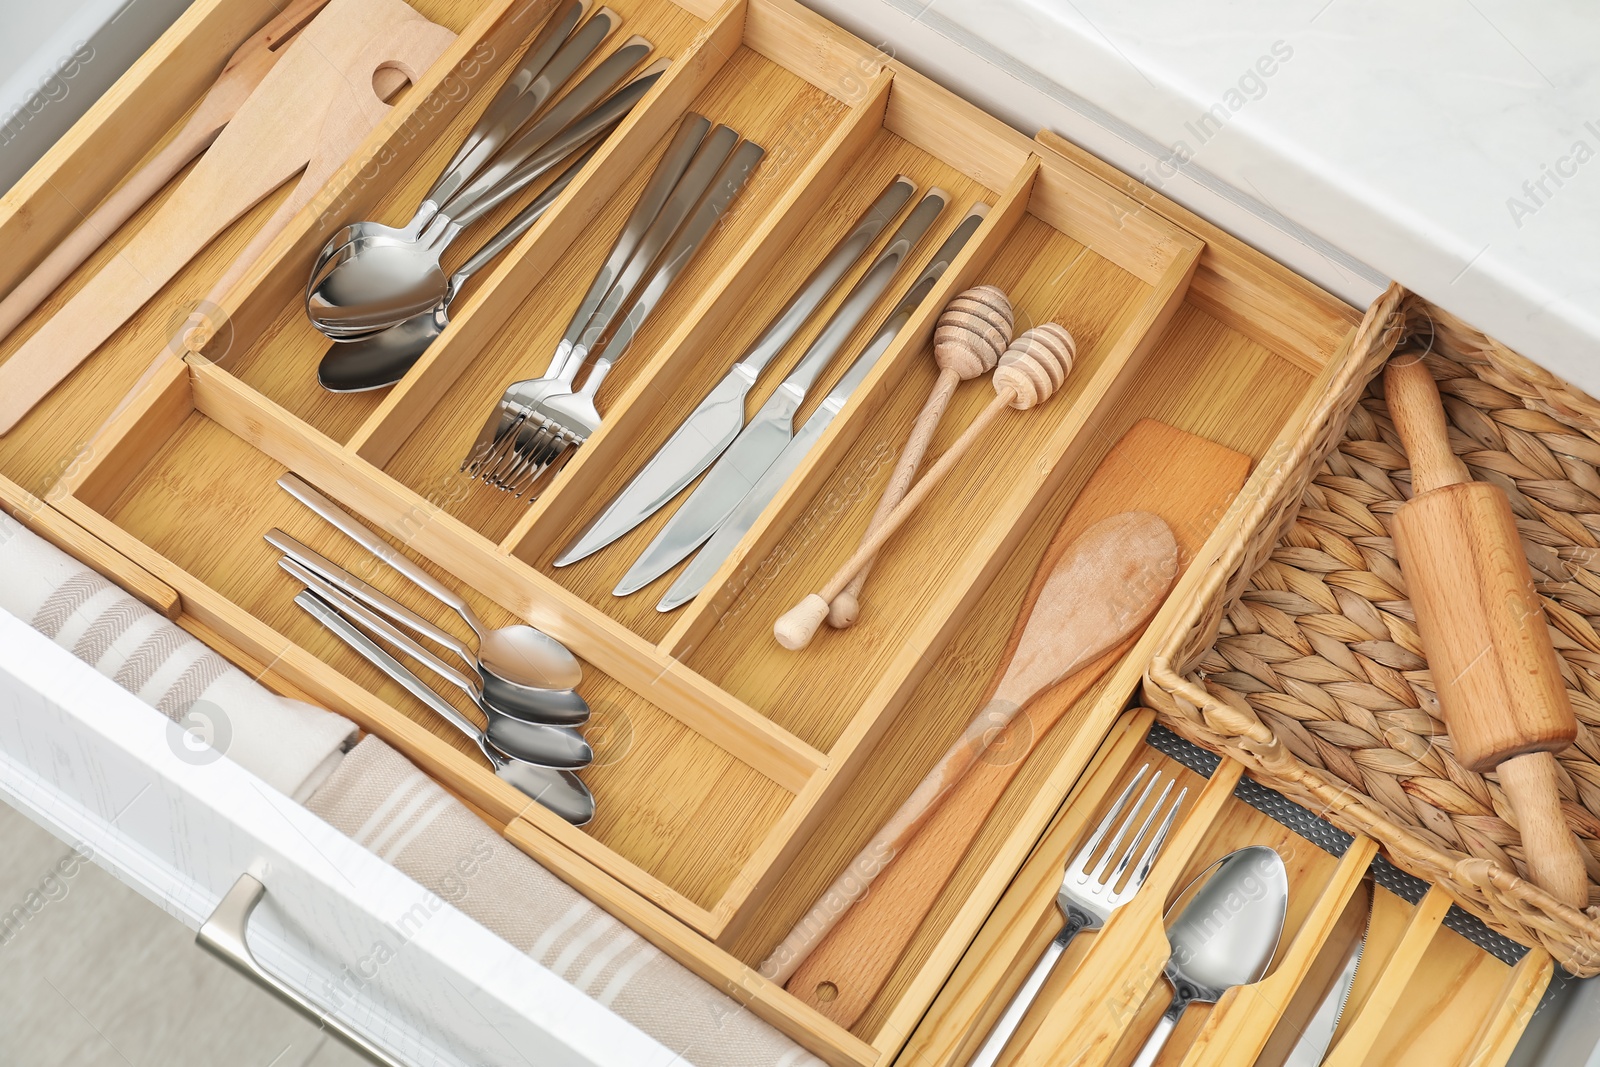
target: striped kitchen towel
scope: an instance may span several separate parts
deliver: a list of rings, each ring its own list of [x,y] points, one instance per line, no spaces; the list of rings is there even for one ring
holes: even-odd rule
[[[30,532],[11,518],[0,513],[0,608],[13,614],[166,716],[174,751],[200,766],[226,756],[285,794],[302,803],[330,775],[357,737],[356,725],[341,716],[270,692],[209,648],[105,578]]]
[[[398,753],[370,735],[355,748],[306,806],[317,815],[649,1035],[696,1067],[822,1067],[822,1062],[727,996],[680,965],[513,846]]]

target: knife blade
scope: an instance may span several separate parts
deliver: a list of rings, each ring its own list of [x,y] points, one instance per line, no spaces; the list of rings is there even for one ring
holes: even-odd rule
[[[1323,1061],[1335,1035],[1351,993],[1370,929],[1374,889],[1368,885],[1368,904],[1366,920],[1359,937],[1352,940],[1343,965],[1285,1062],[1284,1067],[1318,1067]]]
[[[987,215],[988,204],[975,205],[947,239],[850,368],[845,372],[799,431],[754,484],[656,606],[659,612],[671,611],[695,597],[752,526],[839,413]]]
[[[758,338],[627,485],[606,506],[553,562],[561,568],[579,561],[634,529],[702,473],[735,439],[744,426],[745,398],[764,369],[784,348],[915,193],[916,184],[903,175],[896,178],[847,234]]]
[[[940,189],[930,190],[895,233],[894,238],[856,284],[789,376],[781,383],[689,497],[629,569],[612,593],[623,597],[653,582],[709,538],[787,445],[793,435],[793,419],[811,385],[841,349],[848,338],[888,287],[911,251],[944,208],[949,196]]]

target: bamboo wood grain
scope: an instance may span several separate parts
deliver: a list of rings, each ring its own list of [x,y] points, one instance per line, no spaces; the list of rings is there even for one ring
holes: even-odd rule
[[[940,318],[934,337],[934,357],[940,373],[912,428],[868,525],[868,537],[882,526],[909,489],[957,386],[992,370],[1012,340],[1013,311],[1003,292],[992,286],[983,286],[961,293]],[[853,626],[860,614],[859,599],[873,563],[870,558],[829,606],[828,623],[838,630]]]
[[[1553,753],[1566,747],[1577,737],[1577,725],[1508,498],[1497,485],[1475,482],[1450,447],[1444,412],[1433,376],[1419,357],[1401,355],[1391,361],[1384,378],[1388,409],[1411,462],[1414,496],[1394,516],[1392,534],[1457,760],[1473,771],[1495,770],[1517,816],[1525,861],[1533,880],[1565,904],[1582,909],[1589,902],[1589,880],[1580,846],[1562,813],[1559,773]]]
[[[909,752],[919,721],[917,660],[939,650],[1000,568],[989,559],[1012,548],[1062,493],[1071,492],[1119,427],[1150,413],[1258,456],[1294,442],[1293,401],[1315,385],[1296,370],[1334,360],[1351,311],[1224,235],[1198,241],[1168,221],[1179,208],[1108,169],[1034,143],[788,0],[671,5],[662,0],[620,0],[627,18],[649,21],[654,39],[687,41],[709,16],[691,72],[678,85],[691,101],[730,58],[749,70],[750,50],[852,108],[850,130],[785,111],[803,146],[824,137],[826,159],[789,150],[774,157],[793,192],[800,165],[821,190],[858,172],[843,165],[876,135],[924,157],[923,170],[951,169],[1022,198],[1003,200],[943,296],[971,284],[990,261],[1015,275],[1029,261],[1032,322],[1084,300],[1112,338],[1103,366],[1085,356],[1084,400],[1023,437],[1045,458],[1005,492],[982,492],[986,523],[954,551],[937,587],[913,592],[893,555],[883,558],[873,579],[887,613],[917,618],[880,632],[870,617],[848,641],[883,641],[888,652],[807,664],[841,679],[832,697],[849,705],[829,723],[793,701],[768,703],[747,681],[765,658],[734,656],[727,582],[660,645],[625,633],[536,573],[542,524],[517,522],[508,538],[440,510],[453,490],[443,477],[405,486],[337,442],[358,429],[379,398],[322,398],[293,379],[312,350],[291,304],[323,227],[366,212],[419,174],[445,123],[463,129],[491,74],[550,5],[419,0],[424,13],[463,35],[317,196],[322,212],[303,213],[219,304],[247,346],[236,380],[201,361],[191,366],[197,415],[179,385],[186,371],[167,362],[95,439],[106,451],[81,454],[82,410],[97,424],[175,326],[144,311],[116,334],[91,369],[119,360],[117,376],[78,374],[0,447],[0,470],[41,497],[58,480],[63,499],[28,513],[37,528],[57,523],[70,550],[131,588],[156,590],[183,625],[244,665],[276,664],[263,678],[278,690],[343,710],[388,739],[548,867],[621,914],[668,954],[749,1001],[752,1010],[836,1066],[886,1067],[916,1028],[903,1060],[924,1067],[958,1067],[946,1051],[974,1026],[973,1003],[1000,997],[1022,951],[978,933],[985,914],[1029,916],[1025,936],[1047,941],[1061,855],[1043,857],[1028,902],[1001,895],[1136,680],[1137,665],[1122,661],[1043,766],[1018,776],[999,826],[988,826],[920,939],[854,1037],[771,984],[736,985],[739,969],[712,945],[787,890],[784,866],[803,847],[848,833],[846,814],[831,809],[878,739]],[[671,767],[679,754],[715,742],[737,748],[795,792],[779,815],[744,794],[776,787],[736,761],[709,783],[666,784],[660,806],[625,814],[606,833],[626,848],[704,838],[705,819],[751,819],[727,857],[625,860],[603,841],[514,817],[522,803],[472,755],[327,666],[322,647],[279,644],[267,602],[234,603],[192,573],[183,593],[135,561],[173,563],[94,509],[135,508],[143,523],[180,479],[171,462],[216,439],[239,464],[215,481],[214,502],[185,516],[195,537],[234,542],[263,456],[290,457],[372,520],[416,531],[418,549],[526,618],[557,628],[586,659],[620,669],[601,694],[636,716],[635,758]],[[0,207],[0,231],[18,255],[0,271],[9,284],[80,219],[72,205],[92,205],[184,115],[230,54],[272,11],[258,0],[201,0]],[[1438,1045],[1466,1056],[1507,1051],[1530,991],[1543,982],[1533,966],[1514,982],[1497,963],[1428,1004],[1460,1037]],[[745,549],[762,559],[829,480],[869,419],[848,411]],[[691,364],[693,347],[718,328],[680,320],[742,306],[732,262],[718,264],[660,332],[684,350],[680,361],[641,359],[653,377]],[[478,346],[531,320],[522,279],[547,277],[536,251],[557,247],[531,233],[505,274],[519,285],[479,286]],[[896,432],[908,430],[933,375],[898,386],[922,367],[932,314],[869,386],[877,402],[896,401]],[[282,189],[183,274],[184,302],[205,294],[248,232],[277,208]],[[544,224],[581,238],[593,202],[572,196]],[[387,461],[406,440],[407,421],[395,416],[371,439],[369,460]],[[774,228],[751,246],[753,261],[775,262],[798,228]],[[455,358],[407,395],[426,411]],[[638,163],[650,140],[616,138],[613,161]],[[1119,289],[1108,277],[1120,267],[1156,291]],[[967,992],[919,1022],[942,986]],[[1428,989],[1451,971],[1437,952],[1427,959]],[[1378,1047],[1410,1050],[1402,1023]],[[1082,247],[1105,271],[1072,273]],[[939,522],[962,500],[934,493]],[[761,713],[828,745],[825,754]],[[819,200],[810,189],[791,203],[803,214]],[[1048,1036],[1060,1023],[1052,1011],[1033,1029]],[[213,417],[238,439],[195,427]],[[975,933],[994,955],[965,953]],[[662,382],[626,382],[643,398]],[[1060,827],[1093,816],[1068,808]],[[453,358],[475,352],[463,339],[450,348]],[[43,311],[72,295],[73,278]]]
[[[1438,887],[1430,887],[1411,915],[1398,942],[1384,961],[1376,979],[1363,991],[1354,988],[1336,1043],[1329,1049],[1324,1067],[1358,1067],[1365,1063],[1382,1030],[1392,1006],[1402,998],[1452,902],[1448,894]]]
[[[107,197],[0,301],[0,337],[10,333],[81,264],[186,165],[209,146],[272,67],[287,40],[327,4],[328,0],[294,0],[234,51],[193,113],[173,138]]]
[[[969,847],[1034,748],[1055,723],[1138,639],[1137,631],[1051,689],[1049,702],[1037,702],[1026,709],[1020,752],[1005,744],[999,757],[979,761],[920,832],[898,850],[888,868],[795,973],[790,983],[797,995],[845,1025],[852,1025],[881,989],[914,934],[928,915]],[[1248,475],[1250,460],[1244,456],[1155,422],[1142,422],[1114,446],[1065,516],[1033,579],[1007,651],[1016,650],[1050,576],[1086,529],[1131,507],[1160,515],[1176,538],[1179,568],[1192,559]],[[816,989],[825,982],[838,994],[825,1003],[818,1002]],[[1149,479],[1128,480],[1131,471],[1148,471]]]
[[[70,301],[0,365],[0,435],[10,430],[27,412],[83,362],[205,246],[239,216],[297,174],[307,174],[267,224],[276,234],[388,111],[375,94],[372,81],[379,68],[391,63],[417,77],[451,43],[454,34],[419,18],[402,0],[334,0],[302,31],[233,116],[171,198]]]
[[[1194,1040],[1181,1059],[1181,1067],[1229,1067],[1241,1063],[1254,1063],[1276,1028],[1297,987],[1303,982],[1337,926],[1353,893],[1361,886],[1378,847],[1374,840],[1359,837],[1340,859],[1331,879],[1323,886],[1308,917],[1280,948],[1269,974],[1258,982],[1234,988],[1209,1013]]]
[[[1543,994],[1554,972],[1554,964],[1549,954],[1540,948],[1533,948],[1513,967],[1500,997],[1485,1018],[1467,1062],[1473,1067],[1503,1067],[1515,1051],[1522,1034],[1540,1005]]]

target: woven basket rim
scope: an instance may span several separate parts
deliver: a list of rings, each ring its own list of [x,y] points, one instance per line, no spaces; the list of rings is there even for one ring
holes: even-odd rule
[[[1336,415],[1342,398],[1358,397],[1397,345],[1409,335],[1432,335],[1436,342],[1467,355],[1460,361],[1475,369],[1478,365],[1516,389],[1508,389],[1529,405],[1566,420],[1585,420],[1600,428],[1600,403],[1399,285],[1393,283],[1370,307],[1321,378],[1327,387],[1288,428],[1262,463],[1274,466],[1236,513],[1239,531],[1200,586],[1187,614],[1166,631],[1146,671],[1147,692],[1168,698],[1155,703],[1163,717],[1193,724],[1191,739],[1243,761],[1272,784],[1282,784],[1314,799],[1343,825],[1376,840],[1400,867],[1440,885],[1456,902],[1496,929],[1524,944],[1541,946],[1576,974],[1600,974],[1600,918],[1555,899],[1549,892],[1490,859],[1441,849],[1393,820],[1323,769],[1301,760],[1251,708],[1231,705],[1185,675],[1177,668],[1198,629],[1211,630],[1201,644],[1214,645],[1218,633],[1204,621],[1209,611],[1222,605],[1229,586],[1250,558],[1256,535],[1288,493],[1296,494],[1292,511],[1298,511],[1299,489],[1322,463],[1317,434]],[[1345,435],[1342,422],[1335,443]]]

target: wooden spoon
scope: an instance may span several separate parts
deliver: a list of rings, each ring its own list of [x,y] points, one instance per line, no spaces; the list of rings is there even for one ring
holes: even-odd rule
[[[375,74],[393,67],[416,79],[455,39],[451,31],[421,18],[402,0],[331,0],[297,37],[154,216],[57,312],[0,365],[0,435],[8,431],[174,277],[195,255],[254,205],[313,164],[339,154],[327,146],[338,139],[346,159],[389,110],[375,94]],[[298,211],[322,183],[302,181],[289,197]],[[280,212],[271,223],[280,228],[288,219]]]
[[[866,896],[847,911],[849,896],[838,896],[843,878],[821,899],[842,915],[830,931],[817,932],[816,910],[794,929],[810,931],[810,938],[797,939],[794,932],[768,963],[786,949],[805,962],[789,964],[788,989],[844,1026],[852,1026],[879,994],[1028,756],[1052,729],[1139,640],[1143,621],[1113,639],[1113,646],[1085,662],[1061,683],[1040,692],[1004,738],[988,750],[1006,757],[979,760],[902,850],[874,857],[881,873]],[[1036,606],[1076,550],[1094,531],[1125,518],[1131,506],[1161,515],[1177,541],[1179,568],[1194,557],[1248,476],[1250,458],[1214,443],[1148,419],[1129,430],[1097,468],[1063,520],[1034,577],[1008,648],[1018,649],[1039,612]],[[847,891],[858,897],[865,887],[857,876]]]

